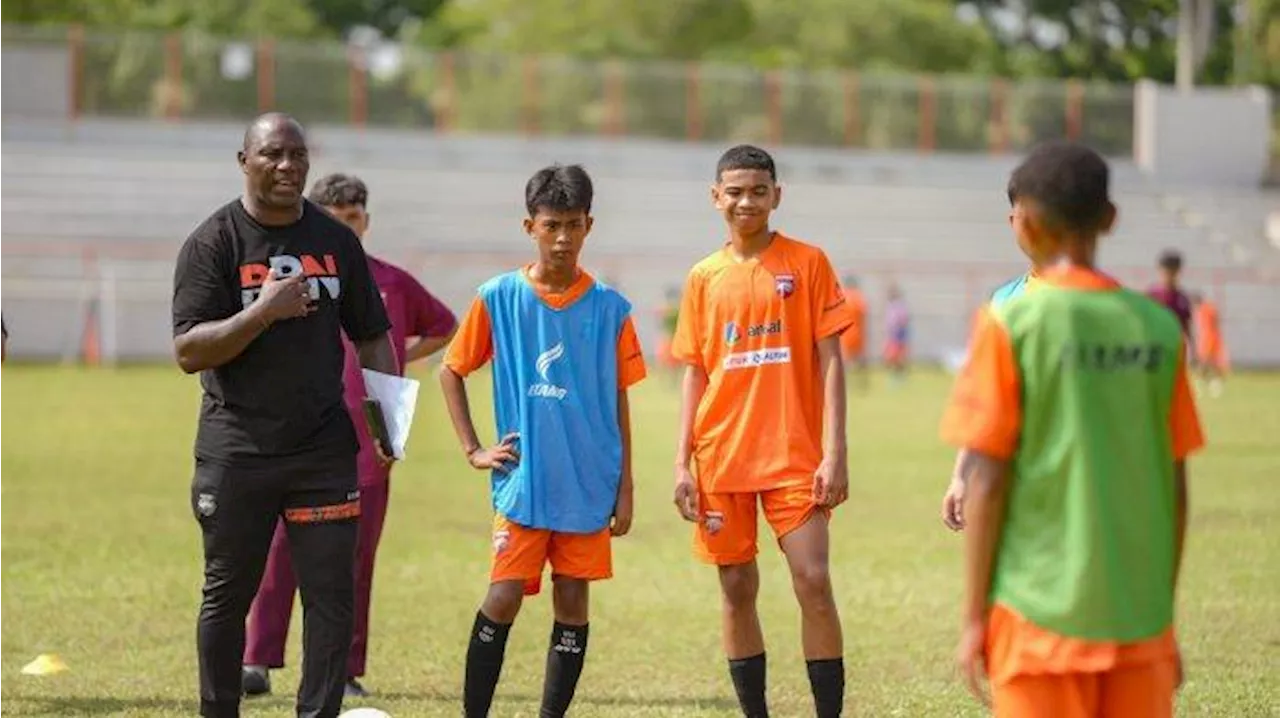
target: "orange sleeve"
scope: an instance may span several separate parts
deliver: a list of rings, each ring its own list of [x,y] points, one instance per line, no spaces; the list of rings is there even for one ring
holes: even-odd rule
[[[1171,442],[1175,460],[1182,460],[1205,444],[1204,438],[1186,369],[1186,355],[1185,346],[1180,345],[1169,418]]]
[[[444,365],[457,374],[464,377],[480,368],[493,357],[493,347],[491,323],[483,300],[476,296],[462,321],[449,347],[443,360]]]
[[[643,352],[631,317],[627,316],[619,336],[617,345],[618,379],[620,389],[625,389],[637,383],[646,377],[647,373]]]
[[[702,295],[705,281],[699,273],[691,272],[686,281],[678,314],[676,330],[671,343],[671,355],[680,362],[706,368],[703,356],[704,323]]]
[[[1001,459],[1009,459],[1016,449],[1021,429],[1020,381],[1011,342],[1006,329],[988,312],[983,312],[979,317],[968,359],[957,380],[942,420],[941,433],[943,440],[956,446],[977,451]]]
[[[818,251],[812,278],[811,294],[814,340],[821,340],[841,333],[850,327],[855,321],[855,311],[852,305],[847,299],[833,268],[825,254]]]

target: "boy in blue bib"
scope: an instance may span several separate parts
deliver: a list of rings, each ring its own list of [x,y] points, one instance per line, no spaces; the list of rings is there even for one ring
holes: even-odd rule
[[[470,465],[490,472],[494,514],[492,583],[475,620],[467,655],[464,696],[467,717],[487,716],[502,666],[507,636],[525,595],[537,594],[545,564],[552,564],[554,619],[540,717],[565,715],[584,663],[587,644],[589,582],[612,576],[611,539],[630,530],[633,502],[627,389],[646,376],[645,362],[630,314],[631,305],[618,291],[598,282],[578,266],[578,257],[591,226],[592,182],[581,166],[553,166],[540,170],[527,182],[524,228],[538,248],[537,262],[483,283],[445,357],[440,379],[451,418]],[[492,360],[495,423],[500,442],[487,448],[478,440],[471,417],[463,378]]]

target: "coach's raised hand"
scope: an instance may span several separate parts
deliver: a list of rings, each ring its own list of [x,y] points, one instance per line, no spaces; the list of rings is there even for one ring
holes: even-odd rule
[[[314,311],[315,307],[310,295],[310,288],[304,275],[300,272],[285,278],[280,278],[273,267],[268,273],[263,283],[256,303],[260,305],[259,316],[269,323],[280,320],[302,317]]]

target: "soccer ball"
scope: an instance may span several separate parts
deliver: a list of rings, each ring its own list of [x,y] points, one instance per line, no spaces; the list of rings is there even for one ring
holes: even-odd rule
[[[392,718],[389,714],[379,709],[368,707],[360,707],[342,713],[338,718]]]

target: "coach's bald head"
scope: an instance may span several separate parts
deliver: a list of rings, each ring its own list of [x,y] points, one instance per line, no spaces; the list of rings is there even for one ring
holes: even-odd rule
[[[236,156],[245,176],[245,193],[246,205],[259,221],[270,224],[292,222],[300,214],[303,202],[302,195],[309,169],[309,153],[304,129],[296,119],[285,113],[269,112],[256,117],[245,130],[242,148]]]
[[[245,129],[243,138],[242,151],[247,151],[256,143],[260,143],[267,137],[275,133],[286,132],[296,135],[305,144],[305,130],[297,120],[287,113],[273,111],[261,114],[252,120]]]

